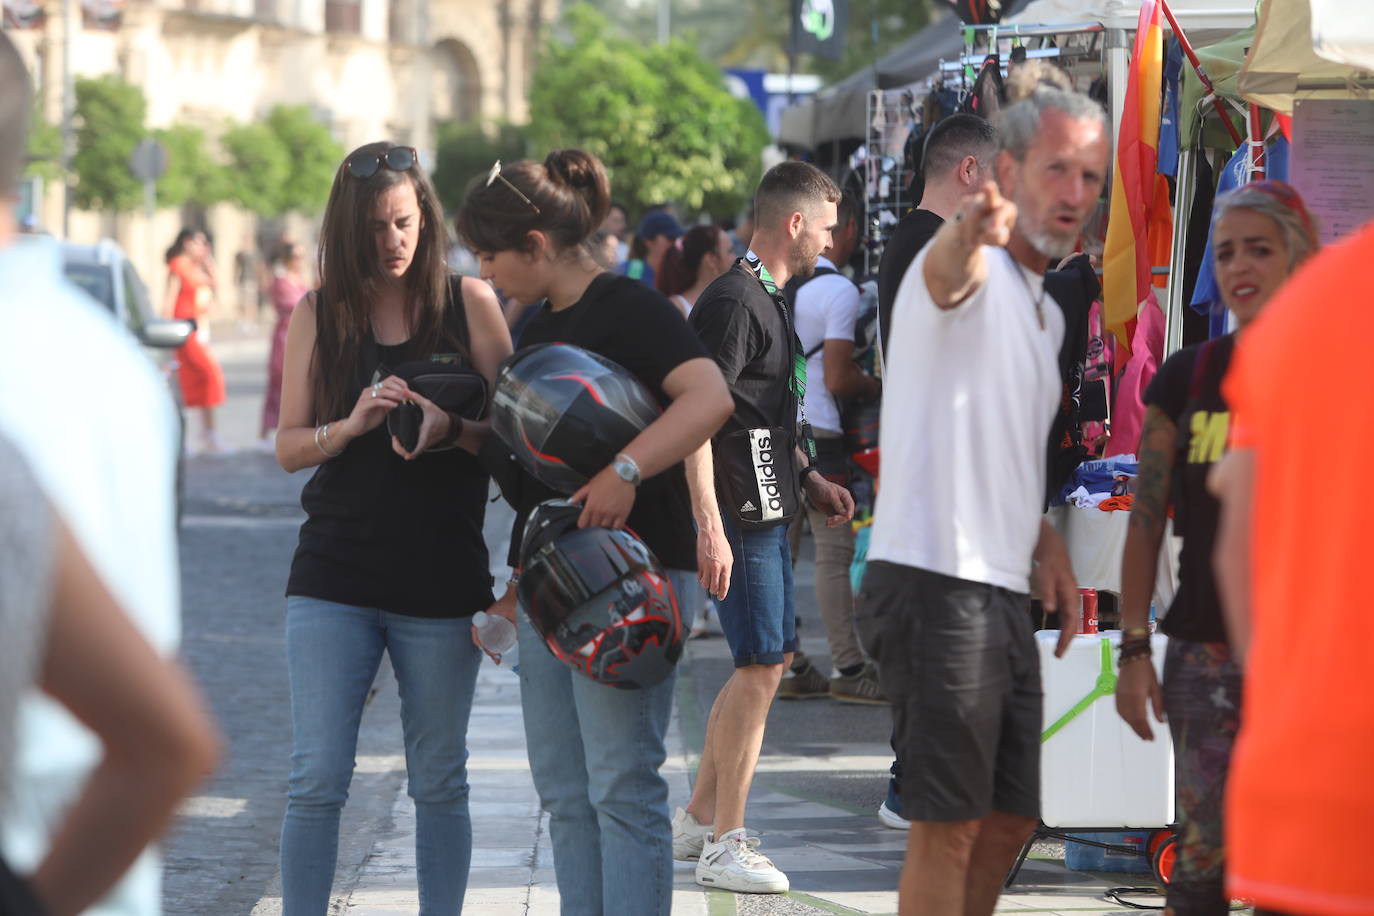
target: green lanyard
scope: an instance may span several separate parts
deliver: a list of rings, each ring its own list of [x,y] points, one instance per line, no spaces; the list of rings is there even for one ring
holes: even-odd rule
[[[797,405],[795,413],[799,415],[800,443],[811,462],[815,462],[817,454],[814,438],[805,414],[804,403],[807,386],[807,359],[796,342],[790,311],[787,302],[767,268],[754,252],[750,249],[743,260],[746,267],[752,272],[780,310],[782,314],[793,352],[793,371],[789,387]],[[793,417],[793,422],[798,422],[797,417]]]

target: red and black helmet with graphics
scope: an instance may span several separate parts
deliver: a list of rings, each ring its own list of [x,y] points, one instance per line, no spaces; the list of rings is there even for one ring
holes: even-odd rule
[[[492,430],[527,472],[557,492],[570,495],[613,461],[616,455],[661,413],[660,407],[646,387],[626,369],[599,355],[569,344],[551,343],[524,348],[507,359],[499,370],[492,405]]]
[[[677,599],[664,569],[651,550],[631,531],[597,527],[577,528],[581,507],[564,500],[548,500],[535,508],[525,526],[521,554],[522,571],[517,588],[520,604],[549,651],[572,669],[598,683],[625,689],[648,688],[667,680],[683,651],[683,625]]]

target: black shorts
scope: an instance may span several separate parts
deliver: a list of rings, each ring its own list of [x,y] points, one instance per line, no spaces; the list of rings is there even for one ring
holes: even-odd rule
[[[869,563],[858,600],[867,646],[876,650],[882,687],[893,704],[895,746],[904,771],[901,786],[903,816],[914,820],[942,822],[978,819],[993,811],[1039,819],[1042,698],[1039,659],[1031,625],[1028,596],[986,584],[949,577],[920,569],[875,561]]]

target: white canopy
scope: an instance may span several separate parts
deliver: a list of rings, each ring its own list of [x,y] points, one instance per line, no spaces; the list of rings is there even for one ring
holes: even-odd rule
[[[1294,100],[1308,98],[1346,99],[1358,95],[1358,80],[1370,86],[1369,71],[1374,71],[1374,4],[1354,4],[1338,0],[1268,0],[1262,7],[1256,36],[1238,76],[1238,89],[1244,98],[1269,109],[1292,114]]]
[[[1310,0],[1313,45],[1318,55],[1326,59],[1346,64],[1353,68],[1374,73],[1374,4],[1352,4],[1345,0]]]
[[[1135,30],[1141,6],[1139,0],[1034,0],[1019,12],[1003,20],[1004,24],[1016,25],[1099,22],[1108,29]],[[1170,8],[1194,45],[1203,44],[1252,25],[1255,20],[1254,3],[1243,0],[1170,0]]]

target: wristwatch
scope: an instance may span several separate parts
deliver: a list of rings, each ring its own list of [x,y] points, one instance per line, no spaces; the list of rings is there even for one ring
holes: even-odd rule
[[[620,453],[616,457],[611,467],[622,480],[636,487],[641,484],[641,475],[639,467],[632,457],[624,453]]]

